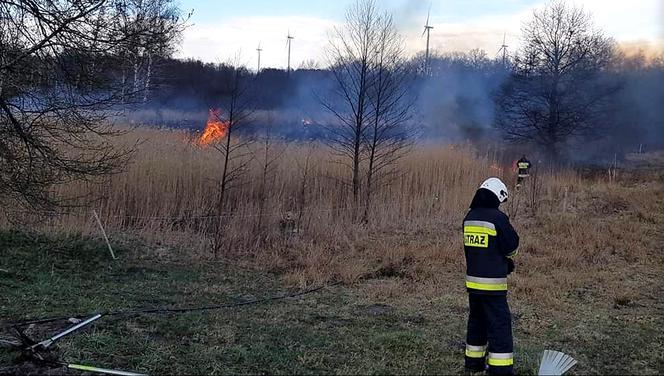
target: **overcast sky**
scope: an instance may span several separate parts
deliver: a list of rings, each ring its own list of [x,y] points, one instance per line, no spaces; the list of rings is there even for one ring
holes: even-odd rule
[[[180,0],[180,5],[184,12],[194,11],[187,30],[178,57],[188,57],[210,62],[225,62],[239,55],[241,62],[253,69],[256,65],[256,48],[260,42],[262,50],[261,67],[285,67],[287,59],[285,42],[288,31],[295,37],[292,46],[292,66],[297,67],[304,61],[313,59],[325,65],[322,51],[327,39],[327,33],[334,25],[342,23],[346,8],[356,0]],[[510,48],[518,48],[521,24],[531,16],[533,10],[546,2],[541,0],[378,0],[379,6],[393,14],[406,41],[409,53],[415,53],[425,48],[425,40],[421,36],[428,8],[431,4],[430,24],[434,27],[431,33],[431,48],[441,51],[461,51],[477,48],[485,49],[490,56],[494,56],[502,43],[504,32]],[[661,49],[664,38],[664,0],[574,0],[576,4],[593,13],[596,25],[622,44],[654,45]]]

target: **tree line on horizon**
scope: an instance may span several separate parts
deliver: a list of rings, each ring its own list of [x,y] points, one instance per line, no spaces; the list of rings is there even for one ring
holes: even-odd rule
[[[491,57],[485,51],[476,49],[464,52],[432,53],[429,59],[429,73],[424,75],[424,54],[406,58],[402,61],[412,75],[411,91],[417,98],[414,109],[423,138],[451,141],[480,140],[484,138],[506,140],[540,146],[544,153],[558,159],[584,160],[593,156],[587,153],[581,158],[566,153],[580,143],[593,145],[592,149],[621,154],[640,149],[653,150],[664,146],[664,111],[659,104],[664,100],[664,55],[651,59],[642,54],[625,55],[611,39],[590,28],[591,34],[585,41],[572,41],[573,44],[594,43],[590,51],[579,50],[572,53],[583,56],[594,54],[592,64],[584,58],[571,66],[561,65],[564,71],[547,70],[547,63],[530,56],[530,60],[521,55],[510,55],[505,65],[500,57]],[[313,117],[325,113],[319,97],[334,88],[331,68],[320,68],[319,64],[307,63],[289,73],[284,69],[266,68],[257,73],[245,67],[227,63],[206,63],[198,60],[169,58],[161,61],[160,76],[156,77],[150,100],[144,108],[199,111],[203,117],[207,108],[215,107],[224,94],[220,83],[238,68],[245,77],[251,77],[255,85],[253,105],[260,110],[296,110]],[[294,118],[292,124],[285,124],[284,129],[291,133],[300,124]],[[581,26],[587,28],[592,20],[585,14]],[[561,8],[557,12],[580,11],[576,9]],[[528,111],[517,112],[524,105],[532,106]],[[559,93],[559,100],[548,95],[555,92]],[[561,55],[560,60],[576,58]],[[540,124],[551,124],[544,130]],[[531,44],[530,50],[540,48]],[[552,25],[538,25],[543,29]],[[167,124],[169,119],[158,119]],[[550,82],[557,76],[557,83]]]

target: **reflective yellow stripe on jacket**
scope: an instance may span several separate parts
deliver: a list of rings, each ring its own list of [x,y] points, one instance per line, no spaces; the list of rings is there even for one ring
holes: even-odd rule
[[[497,234],[495,226],[493,223],[485,221],[473,220],[464,221],[464,232],[468,231],[469,232],[484,233],[492,236],[496,236]]]
[[[467,275],[465,284],[467,288],[478,290],[489,291],[507,291],[507,278],[486,278],[470,276]]]
[[[518,168],[521,169],[525,169],[529,168],[529,164],[524,162],[520,162],[522,163],[518,163]]]
[[[488,248],[489,240],[488,236],[496,236],[497,232],[493,223],[485,221],[469,220],[464,222],[464,245],[466,246],[480,248]]]

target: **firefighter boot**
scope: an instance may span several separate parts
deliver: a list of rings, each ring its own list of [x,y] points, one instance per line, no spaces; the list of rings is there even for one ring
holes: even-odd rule
[[[486,367],[487,328],[487,326],[484,309],[482,305],[480,296],[473,294],[469,294],[469,311],[465,355],[465,367],[467,372],[484,372]]]
[[[489,366],[488,371],[489,375],[514,375],[513,362],[513,345],[512,336],[511,317],[506,295],[487,295],[483,297],[483,307],[486,313],[487,322],[488,346],[487,362]]]

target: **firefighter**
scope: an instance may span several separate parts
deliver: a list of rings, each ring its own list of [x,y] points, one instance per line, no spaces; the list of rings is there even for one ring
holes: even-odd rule
[[[518,173],[517,178],[517,187],[520,187],[523,180],[525,178],[529,176],[529,170],[531,166],[531,162],[527,159],[525,155],[522,155],[521,160],[520,158],[517,162]]]
[[[465,367],[470,372],[483,372],[488,365],[489,374],[498,375],[513,375],[513,350],[511,318],[507,300],[507,277],[514,269],[512,257],[516,255],[520,238],[511,225],[507,216],[497,208],[508,199],[507,187],[500,179],[493,177],[483,182],[476,192],[464,221],[464,248],[467,268],[465,285],[469,294],[469,311],[465,355]]]

